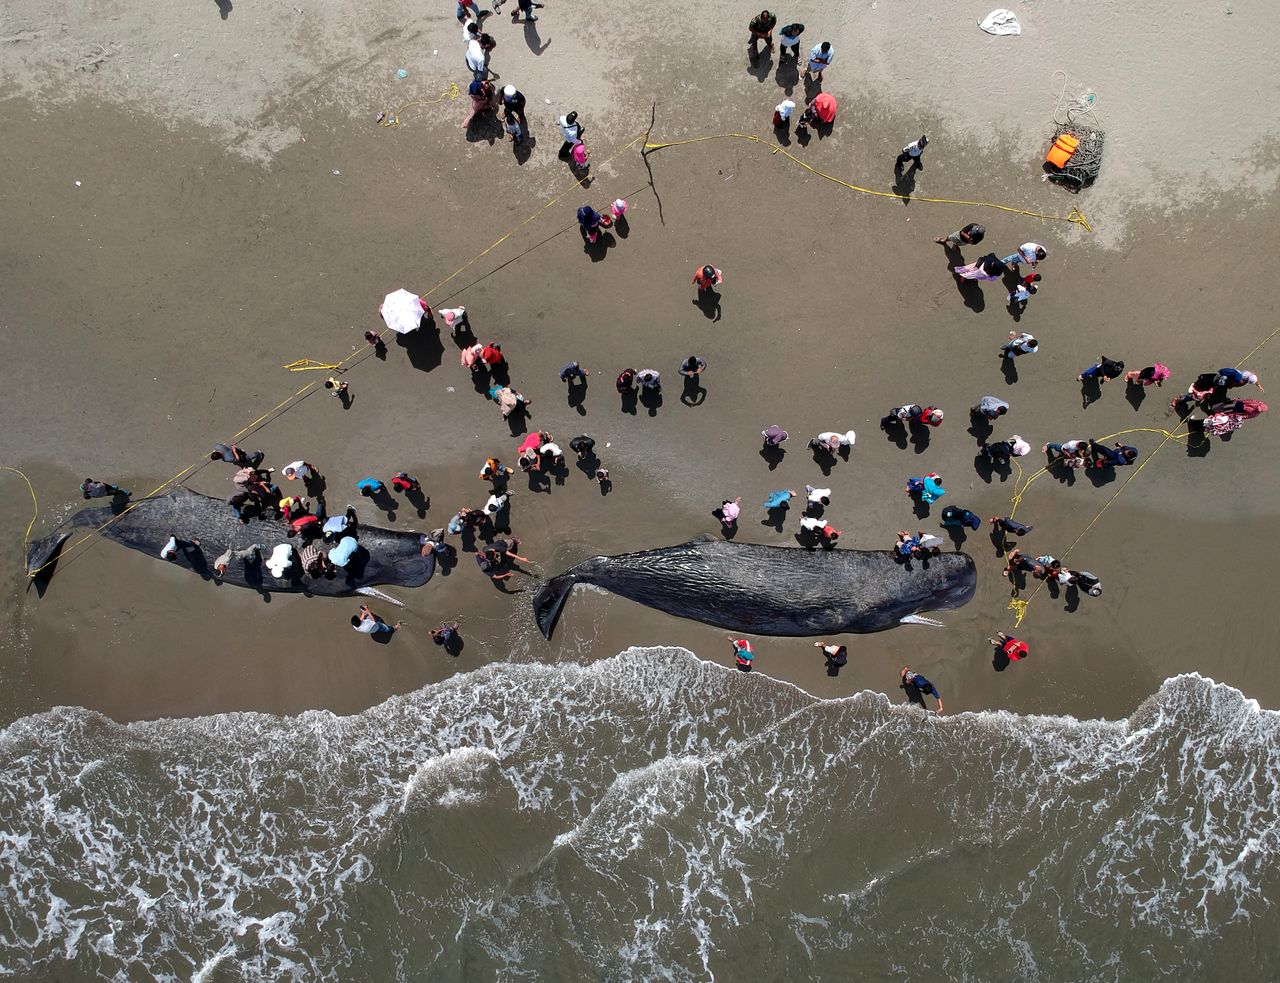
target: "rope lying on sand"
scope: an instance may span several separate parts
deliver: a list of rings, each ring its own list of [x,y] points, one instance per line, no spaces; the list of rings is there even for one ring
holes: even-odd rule
[[[991,202],[925,197],[910,195],[909,201],[989,208],[1042,220],[1063,221],[1078,225],[1088,232],[1093,232],[1092,227],[1078,208],[1074,208],[1065,216],[1048,214]],[[853,191],[876,197],[893,199],[900,201],[907,197],[896,192],[872,189],[853,184],[819,170],[782,147],[770,147],[771,154],[780,154],[811,173]],[[762,145],[768,146],[757,134],[723,133],[664,143],[645,143],[642,154],[647,155],[658,150],[722,139],[739,139]]]
[[[1159,428],[1132,428],[1098,439],[1104,442],[1130,433],[1149,432],[1163,434],[1163,439],[1138,465],[1127,479],[1102,506],[1059,559],[1065,559],[1093,527],[1112,504],[1155,456],[1169,441],[1187,439],[1191,436],[1189,432],[1178,433],[1188,422],[1184,421],[1172,432]],[[1012,587],[1011,598],[1008,606],[1015,614],[1015,628],[1021,625],[1030,603],[1047,582],[1041,581],[1026,599],[1018,597],[1019,592],[1016,586]],[[1034,473],[1018,489],[1018,482],[1022,480],[1022,469],[1015,460],[1019,473],[1015,483],[1015,491],[1011,501],[1010,517],[1012,517],[1031,483],[1052,468],[1059,461],[1052,462]],[[1236,368],[1241,367],[1276,336],[1280,331],[1278,327],[1260,341],[1252,350],[1236,363]],[[1202,436],[1201,442],[1208,440],[1208,436]]]

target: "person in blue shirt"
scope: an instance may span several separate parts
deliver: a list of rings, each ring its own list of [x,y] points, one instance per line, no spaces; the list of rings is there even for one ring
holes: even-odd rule
[[[763,506],[766,510],[781,509],[785,509],[789,508],[789,500],[797,494],[794,490],[782,489],[771,493],[766,499]]]
[[[383,493],[385,489],[384,483],[375,477],[367,476],[356,483],[356,487],[364,497],[369,497]]]
[[[353,536],[343,536],[337,545],[329,551],[328,559],[337,567],[345,568],[358,548],[358,541]]]
[[[901,671],[901,687],[906,693],[910,703],[919,705],[923,709],[927,709],[924,697],[931,695],[937,700],[936,710],[939,715],[943,714],[943,703],[940,692],[931,681],[907,667],[903,667]]]

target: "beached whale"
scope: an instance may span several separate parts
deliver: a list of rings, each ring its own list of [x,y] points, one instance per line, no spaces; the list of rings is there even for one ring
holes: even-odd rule
[[[960,607],[972,598],[976,584],[975,564],[966,553],[946,553],[907,565],[897,562],[894,552],[845,550],[819,551],[731,542],[708,538],[660,549],[590,558],[543,585],[533,597],[533,610],[543,636],[549,639],[565,600],[576,583],[590,584],[667,613],[732,630],[772,636],[801,636],[882,631],[903,623],[939,624],[919,613]]]
[[[256,518],[242,524],[225,502],[181,487],[161,496],[136,501],[132,508],[101,530],[104,537],[156,558],[171,535],[182,541],[200,540],[202,546],[180,550],[170,562],[189,569],[207,579],[213,579],[213,562],[227,547],[239,549],[257,543],[266,544],[269,551],[281,542],[302,546],[300,539],[287,537],[288,524],[277,518]],[[300,571],[296,556],[284,579],[276,579],[261,561],[247,563],[233,559],[220,581],[265,592],[297,592],[330,596],[346,596],[357,593],[393,600],[373,587],[382,584],[416,588],[428,582],[435,571],[435,555],[422,556],[418,534],[360,524],[356,535],[360,546],[345,568],[331,576],[311,577]],[[112,507],[81,509],[49,536],[31,544],[27,559],[28,574],[40,569],[53,559],[76,527],[98,528],[113,517]]]

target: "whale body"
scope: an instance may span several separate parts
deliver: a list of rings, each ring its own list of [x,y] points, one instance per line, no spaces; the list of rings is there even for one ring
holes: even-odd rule
[[[590,558],[544,584],[533,597],[533,610],[543,636],[549,639],[564,603],[576,583],[590,584],[672,615],[736,631],[775,636],[804,636],[882,631],[903,623],[938,623],[920,617],[922,612],[959,608],[972,598],[977,583],[973,558],[959,551],[901,564],[893,551],[830,550],[826,551],[735,543],[707,538],[660,549]]]
[[[51,535],[31,544],[26,561],[29,575],[50,566],[75,527],[99,528],[103,537],[159,559],[159,552],[171,536],[187,542],[198,539],[202,545],[179,551],[171,562],[213,580],[213,562],[226,548],[242,548],[258,543],[267,544],[267,552],[255,563],[233,559],[219,581],[264,592],[288,592],[335,596],[365,594],[400,603],[372,589],[379,584],[416,588],[428,582],[435,571],[435,554],[422,555],[417,533],[358,524],[355,536],[360,546],[347,565],[332,576],[312,577],[302,572],[296,556],[284,579],[276,579],[265,566],[266,554],[279,543],[304,546],[301,537],[288,538],[288,524],[278,517],[252,518],[246,523],[237,518],[226,502],[180,487],[164,495],[139,500],[113,520],[116,511],[111,507],[81,509]]]

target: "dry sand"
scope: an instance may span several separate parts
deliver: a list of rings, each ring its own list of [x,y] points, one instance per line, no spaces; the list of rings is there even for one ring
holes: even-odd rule
[[[991,211],[857,196],[745,141],[719,141],[652,154],[654,190],[635,150],[600,164],[642,129],[658,101],[657,140],[731,131],[763,134],[789,74],[749,67],[742,47],[750,8],[721,3],[699,8],[698,24],[733,23],[710,38],[674,28],[668,7],[606,4],[583,16],[550,2],[533,32],[493,17],[496,70],[527,92],[536,145],[522,165],[501,142],[462,139],[460,101],[405,109],[401,127],[375,127],[376,111],[437,96],[464,75],[452,4],[371,11],[256,6],[99,10],[12,3],[0,33],[3,252],[0,315],[10,361],[0,461],[26,468],[41,495],[40,532],[80,505],[74,486],[87,474],[150,490],[309,380],[279,368],[295,358],[339,359],[358,343],[388,289],[429,289],[567,186],[552,114],[578,107],[597,163],[592,188],[568,195],[430,297],[469,308],[477,335],[504,343],[515,383],[535,400],[533,424],[558,435],[592,432],[616,482],[606,499],[581,472],[540,494],[515,481],[513,525],[542,576],[591,555],[663,545],[718,528],[709,512],[724,496],[743,495],[740,540],[790,543],[760,522],[758,504],[772,488],[830,483],[847,546],[882,548],[915,519],[901,488],[907,475],[941,471],[953,502],[987,515],[1007,512],[1013,481],[977,477],[965,409],[989,391],[1014,404],[996,434],[1020,433],[1032,442],[1174,424],[1165,387],[1135,410],[1115,383],[1085,410],[1074,377],[1100,351],[1138,367],[1160,358],[1180,385],[1200,371],[1237,362],[1274,328],[1277,109],[1250,93],[1275,77],[1274,9],[1243,3],[1233,13],[1020,5],[1025,37],[990,40],[972,25],[988,8],[861,3],[835,24],[826,8],[801,4],[806,45],[830,36],[840,55],[825,84],[842,102],[834,134],[793,151],[822,170],[887,191],[896,149],[925,128],[932,139],[914,194],[1000,201],[1059,215],[1078,203],[1098,232]],[[724,634],[591,591],[576,592],[550,645],[535,632],[526,595],[496,592],[470,563],[405,596],[409,629],[382,647],[346,628],[356,602],[257,594],[212,584],[106,542],[70,557],[41,599],[23,589],[20,536],[31,514],[23,486],[5,474],[2,515],[11,627],[0,644],[6,719],[61,703],[84,704],[122,719],[238,709],[350,711],[493,659],[596,658],[635,643],[676,643],[722,659]],[[1196,669],[1280,706],[1280,687],[1262,662],[1280,646],[1257,556],[1277,538],[1275,421],[1266,417],[1197,456],[1171,441],[1097,522],[1070,557],[1103,577],[1107,593],[1072,612],[1042,591],[1022,628],[1034,659],[994,676],[984,638],[1010,622],[1006,583],[985,530],[966,544],[980,565],[979,595],[941,631],[915,627],[850,639],[850,667],[830,680],[808,640],[760,640],[758,666],[826,696],[893,687],[906,660],[944,687],[949,711],[987,707],[1085,716],[1125,714],[1169,674]],[[424,477],[431,509],[376,521],[425,530],[486,495],[475,473],[488,452],[513,458],[516,439],[471,384],[446,336],[439,366],[414,367],[399,348],[350,372],[354,407],[313,394],[248,440],[278,465],[301,455],[323,468],[336,506],[361,475],[407,469]],[[1007,386],[994,352],[1014,324],[997,283],[962,297],[933,238],[973,219],[987,224],[987,247],[1006,253],[1030,238],[1049,247],[1045,286],[1016,326],[1037,334],[1044,352],[1018,361],[1018,383]],[[1097,92],[1110,143],[1100,184],[1077,199],[1040,181],[1036,162],[1062,79]],[[1040,478],[1018,512],[1037,527],[1027,546],[1061,555],[1132,472],[1108,484]],[[630,196],[631,233],[593,263],[572,225],[574,208]],[[941,404],[949,418],[925,448],[893,446],[875,423],[901,400]],[[670,380],[657,414],[622,415],[610,381],[623,366],[644,363]],[[858,430],[854,453],[823,481],[802,440],[825,428]],[[727,271],[722,318],[712,323],[691,303],[690,270],[706,260]],[[682,406],[674,368],[691,351],[709,359],[704,404]],[[567,406],[555,370],[571,358],[593,369],[584,417]],[[426,628],[461,613],[467,648],[453,660],[428,643]],[[795,436],[776,472],[758,457],[759,430],[777,421]],[[230,470],[208,466],[188,483],[224,495]],[[1275,342],[1249,360],[1265,382],[1275,377]],[[1132,441],[1149,452],[1161,438],[1141,432]],[[1188,153],[1161,153],[1169,132]]]

